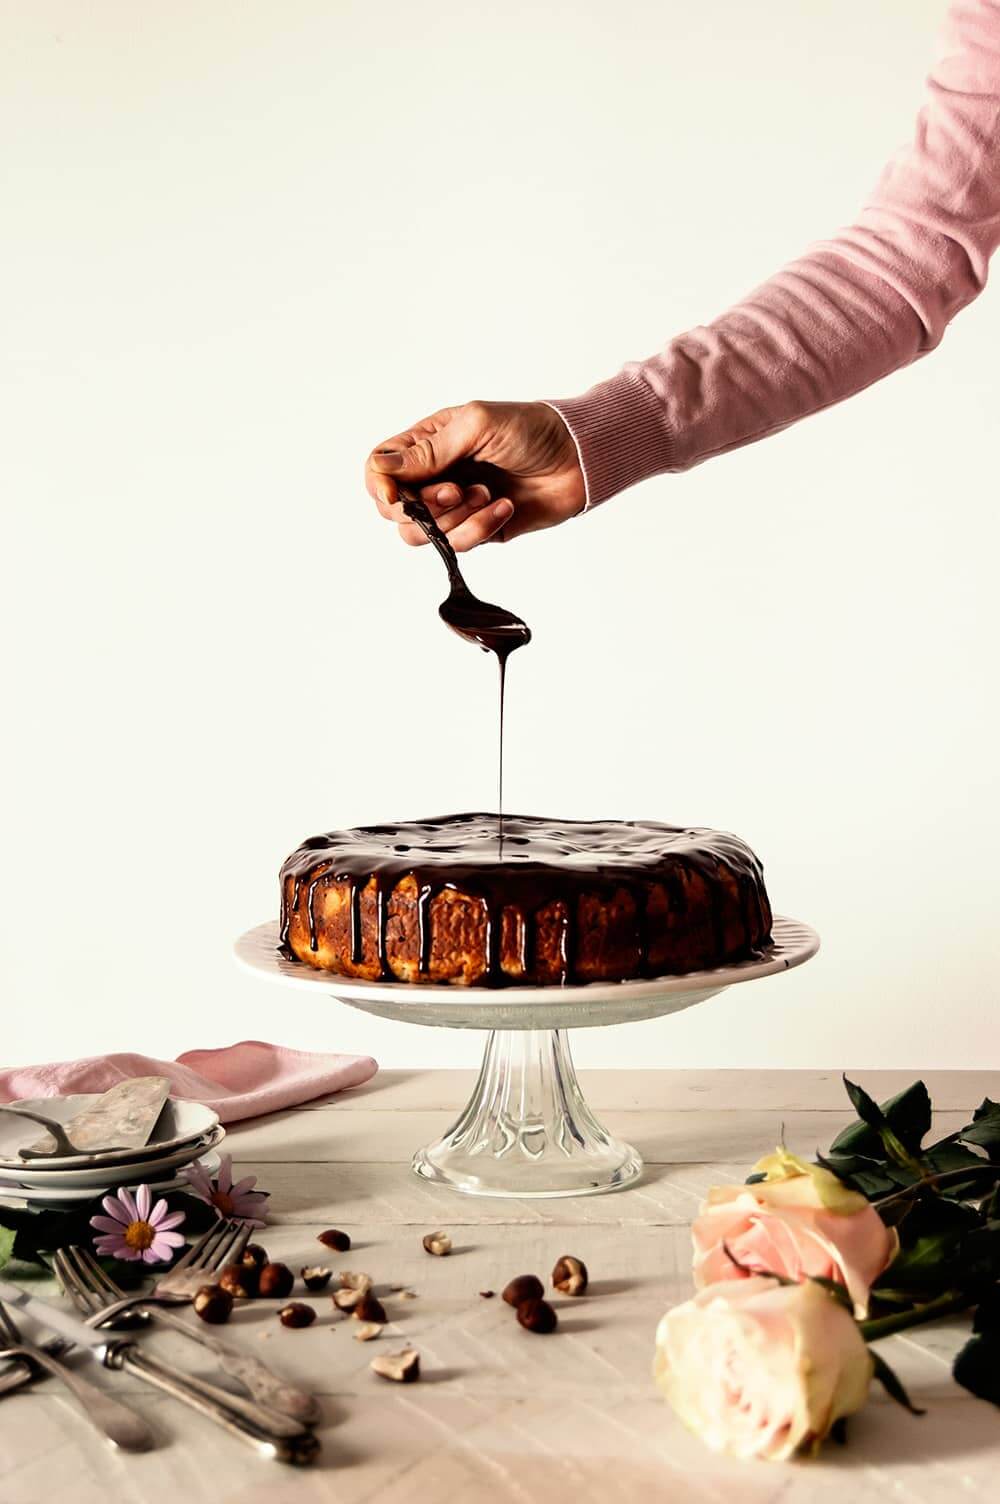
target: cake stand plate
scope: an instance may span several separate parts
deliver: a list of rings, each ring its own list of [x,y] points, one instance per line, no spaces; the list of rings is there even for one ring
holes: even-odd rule
[[[286,986],[321,990],[376,1016],[419,1024],[490,1031],[479,1077],[469,1102],[446,1135],[415,1153],[412,1167],[419,1176],[470,1194],[523,1198],[585,1195],[620,1189],[638,1180],[643,1164],[635,1148],[614,1138],[598,1121],[583,1096],[569,1050],[566,1030],[651,1019],[693,1006],[733,985],[783,972],[810,959],[819,949],[819,936],[808,924],[776,915],[770,945],[755,958],[719,968],[673,976],[612,983],[500,989],[348,979],[313,969],[280,954],[278,922],[261,923],[235,943],[236,961],[250,972]]]

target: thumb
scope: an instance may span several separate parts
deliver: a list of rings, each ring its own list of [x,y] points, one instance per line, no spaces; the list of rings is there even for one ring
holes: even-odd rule
[[[384,444],[372,453],[370,462],[373,469],[400,482],[424,482],[434,479],[462,459],[474,453],[482,439],[483,425],[480,404],[470,403],[457,408],[447,409]]]

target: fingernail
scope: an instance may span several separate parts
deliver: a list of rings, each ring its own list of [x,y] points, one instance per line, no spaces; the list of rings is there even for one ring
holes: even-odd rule
[[[493,508],[493,518],[498,521],[505,519],[511,515],[514,509],[512,503],[507,499],[501,501]]]
[[[400,452],[389,449],[380,449],[375,451],[375,458],[380,469],[387,471],[393,471],[402,468],[404,463],[404,457]]]

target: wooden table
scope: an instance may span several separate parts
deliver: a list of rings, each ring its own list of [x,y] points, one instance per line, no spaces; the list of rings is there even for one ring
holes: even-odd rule
[[[608,1127],[640,1148],[648,1169],[640,1186],[613,1196],[530,1202],[467,1198],[419,1181],[408,1169],[412,1149],[444,1130],[472,1087],[468,1072],[384,1072],[366,1087],[231,1131],[229,1143],[240,1171],[256,1173],[272,1195],[274,1221],[261,1236],[272,1255],[295,1268],[325,1258],[315,1234],[331,1225],[351,1233],[354,1250],[329,1262],[370,1272],[381,1286],[410,1287],[417,1298],[385,1297],[393,1324],[376,1343],[359,1343],[326,1297],[314,1298],[321,1318],[307,1331],[284,1331],[267,1301],[240,1308],[227,1330],[324,1396],[323,1457],[315,1469],[298,1472],[259,1460],[209,1424],[118,1374],[99,1375],[152,1420],[163,1444],[148,1456],[122,1457],[103,1446],[49,1381],[0,1403],[0,1502],[22,1504],[312,1504],[317,1501],[397,1503],[601,1504],[642,1498],[695,1501],[922,1501],[997,1499],[1000,1413],[954,1385],[949,1364],[965,1330],[957,1320],[892,1338],[882,1348],[927,1415],[915,1420],[878,1394],[851,1424],[848,1447],[830,1445],[816,1464],[737,1463],[715,1457],[681,1427],[650,1382],[651,1339],[661,1312],[691,1294],[689,1222],[709,1184],[737,1180],[779,1137],[804,1154],[825,1145],[851,1115],[836,1072],[584,1072],[586,1093]],[[518,1273],[536,1271],[544,1278],[564,1251],[584,1258],[593,1278],[587,1299],[559,1301],[560,1329],[545,1339],[521,1331],[501,1299],[480,1297]],[[941,1133],[961,1125],[997,1080],[979,1072],[927,1073]],[[420,1349],[424,1377],[416,1386],[392,1386],[369,1372],[371,1355],[408,1342]],[[909,1082],[915,1073],[857,1072],[879,1099]],[[439,1226],[451,1231],[456,1252],[444,1260],[423,1253],[421,1235]],[[193,1347],[161,1334],[162,1351],[191,1364]]]

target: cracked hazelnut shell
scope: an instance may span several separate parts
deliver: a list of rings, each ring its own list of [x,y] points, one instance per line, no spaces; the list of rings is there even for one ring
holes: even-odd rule
[[[332,1270],[325,1266],[308,1266],[301,1269],[300,1273],[303,1282],[307,1289],[312,1292],[324,1290],[330,1282],[332,1275]]]
[[[248,1267],[255,1267],[258,1271],[270,1261],[267,1251],[260,1245],[248,1244],[243,1253],[239,1262]]]
[[[383,1325],[387,1323],[388,1318],[382,1303],[369,1291],[363,1294],[353,1309],[353,1318],[368,1325],[372,1323]]]
[[[427,1253],[438,1256],[448,1256],[452,1250],[452,1240],[446,1232],[439,1230],[425,1235],[422,1240],[422,1246]]]
[[[564,1255],[556,1263],[552,1272],[552,1284],[555,1289],[568,1296],[579,1296],[586,1292],[589,1280],[587,1268],[581,1260],[572,1255]]]
[[[420,1365],[419,1354],[415,1349],[409,1348],[395,1353],[376,1356],[369,1365],[372,1371],[386,1379],[403,1383],[416,1381],[420,1374]]]
[[[234,1298],[241,1299],[252,1299],[258,1294],[259,1282],[259,1269],[254,1265],[240,1262],[225,1265],[219,1275],[218,1286]]]

